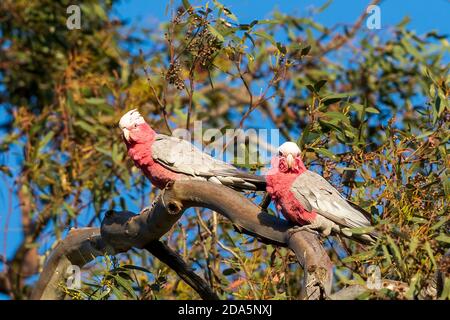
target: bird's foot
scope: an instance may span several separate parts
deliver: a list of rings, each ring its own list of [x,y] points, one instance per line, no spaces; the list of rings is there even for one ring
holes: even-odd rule
[[[148,213],[153,211],[156,205],[161,198],[162,201],[162,193],[161,193],[157,195],[150,205],[146,207],[141,210],[140,214]]]
[[[270,205],[271,199],[271,195],[270,197],[269,193],[265,193],[265,194],[260,205],[260,206],[262,210],[263,211],[267,212],[268,210],[268,206]]]
[[[309,225],[305,225],[303,226],[295,226],[288,231],[290,237],[294,234],[300,231],[307,231],[312,233],[315,235],[319,235],[320,233],[316,230],[315,230],[313,226]]]

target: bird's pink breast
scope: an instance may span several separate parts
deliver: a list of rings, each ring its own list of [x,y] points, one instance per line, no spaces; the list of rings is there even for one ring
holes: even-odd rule
[[[151,150],[152,142],[154,141],[150,141],[147,143],[142,143],[133,145],[128,148],[128,152],[129,156],[133,159],[136,166],[142,170],[145,175],[151,182],[155,186],[160,189],[162,189],[170,182],[179,179],[181,175],[171,171],[167,169],[158,163],[154,161]]]
[[[270,170],[266,178],[267,186],[267,191],[271,196],[276,205],[278,210],[281,211],[285,218],[296,224],[304,225],[313,221],[316,216],[315,212],[306,210],[298,200],[295,195],[291,190],[292,184],[301,173],[287,173],[279,172],[276,168]]]

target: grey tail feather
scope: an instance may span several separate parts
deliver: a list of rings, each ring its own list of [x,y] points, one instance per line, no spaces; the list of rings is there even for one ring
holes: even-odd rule
[[[372,231],[372,232],[366,234],[358,235],[353,235],[353,237],[361,242],[368,244],[372,244],[376,242],[376,241],[379,237],[378,233],[376,231]],[[347,200],[348,203],[355,209],[363,214],[364,216],[370,223],[372,226],[372,215],[367,211],[351,201]]]
[[[364,234],[352,234],[351,236],[347,235],[344,233],[340,233],[340,235],[342,235],[344,237],[355,240],[363,244],[370,245],[376,243],[376,242],[378,238],[379,237],[375,231],[372,231],[372,232]]]
[[[358,205],[352,202],[353,201],[346,200],[352,207],[363,214],[369,221],[370,222],[372,222],[372,216],[369,212],[362,208]]]
[[[236,177],[241,178],[247,182],[252,184],[255,185],[256,189],[256,191],[266,191],[266,181],[264,177],[244,172],[239,172],[236,176]]]
[[[234,185],[234,189],[258,191],[266,191],[266,182],[265,177],[249,173],[237,169],[228,171],[221,170],[213,171],[212,173],[217,175],[230,176],[234,177],[239,178],[245,181],[245,183],[241,185]]]
[[[377,241],[378,237],[375,232],[371,232],[369,233],[360,235],[359,234],[357,238],[361,240],[361,242],[369,244],[373,244]]]

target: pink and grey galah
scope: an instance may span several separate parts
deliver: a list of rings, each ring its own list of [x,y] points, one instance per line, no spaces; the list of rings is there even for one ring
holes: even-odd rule
[[[319,232],[326,237],[331,233],[339,234],[365,242],[373,242],[375,236],[371,234],[352,234],[350,229],[370,227],[371,225],[367,212],[353,203],[347,200],[329,183],[320,175],[307,169],[302,161],[300,148],[293,142],[287,142],[278,147],[279,154],[272,159],[271,163],[272,167],[268,172],[266,177],[267,185],[267,191],[276,205],[278,211],[282,213],[287,220],[306,229]]]
[[[214,158],[207,154],[201,151],[189,142],[183,139],[156,133],[144,119],[138,111],[134,109],[123,115],[119,122],[119,126],[122,131],[124,140],[128,150],[128,154],[137,166],[151,182],[155,186],[162,190],[169,182],[188,179],[201,180],[222,184],[237,190],[265,190],[265,180],[263,177],[250,174],[240,170],[229,164]]]

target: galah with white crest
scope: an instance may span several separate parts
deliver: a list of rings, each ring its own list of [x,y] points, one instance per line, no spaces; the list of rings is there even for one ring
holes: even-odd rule
[[[364,229],[371,226],[368,213],[363,209],[345,199],[335,188],[320,175],[307,169],[302,161],[300,148],[293,142],[286,142],[280,146],[278,155],[274,156],[271,162],[272,167],[268,172],[266,177],[267,185],[267,191],[275,203],[277,208],[284,216],[288,220],[304,229],[316,231],[327,237],[331,232],[339,234],[366,242],[373,242],[375,236],[371,234],[352,234],[351,228],[360,228]]]
[[[129,155],[137,166],[156,188],[162,189],[171,181],[190,179],[208,181],[225,185],[236,190],[265,190],[265,178],[244,172],[229,164],[214,158],[201,151],[189,142],[183,139],[156,133],[146,122],[139,112],[135,109],[128,112],[121,117],[119,124]]]

